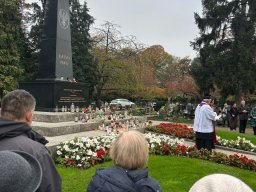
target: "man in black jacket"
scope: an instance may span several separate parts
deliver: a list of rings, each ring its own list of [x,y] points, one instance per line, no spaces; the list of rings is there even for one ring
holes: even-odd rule
[[[44,145],[48,142],[45,138],[36,132],[31,129],[32,118],[36,103],[34,97],[29,93],[23,90],[16,90],[11,92],[4,96],[1,107],[0,128],[0,150],[17,150],[26,152],[30,154],[36,158],[40,163],[42,168],[43,174],[42,181],[39,188],[36,192],[61,192],[61,179],[56,169],[53,161],[48,150]]]

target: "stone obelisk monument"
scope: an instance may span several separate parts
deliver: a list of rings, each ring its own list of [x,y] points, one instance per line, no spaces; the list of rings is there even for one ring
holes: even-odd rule
[[[73,67],[72,60],[71,39],[70,18],[69,5],[69,0],[46,0],[45,14],[44,19],[44,25],[42,37],[41,52],[40,54],[38,75],[36,80],[31,82],[20,82],[20,88],[28,91],[35,96],[37,103],[37,110],[46,111],[53,111],[56,107],[60,108],[63,106],[69,107],[73,102],[75,106],[83,107],[87,105],[89,94],[89,85],[85,83],[76,83],[72,82],[73,78]]]
[[[70,18],[69,9],[69,0],[47,0],[46,3],[46,9],[44,21],[45,21],[42,38],[42,48],[40,60],[39,64],[39,68],[38,79],[48,79],[59,80],[57,79],[72,80],[73,78],[73,74],[71,44]]]

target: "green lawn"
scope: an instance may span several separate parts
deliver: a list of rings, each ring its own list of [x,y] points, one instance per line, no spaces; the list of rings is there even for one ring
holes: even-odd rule
[[[250,140],[255,146],[256,144],[256,136],[251,134],[244,134],[236,132],[233,132],[228,129],[226,130],[228,131],[218,130],[217,129],[216,134],[222,138],[224,139],[231,140],[236,140],[238,136],[243,137],[247,140]]]
[[[148,120],[159,121],[168,121],[178,123],[193,124],[193,119],[190,119],[181,117],[177,117],[173,119],[167,120],[163,118],[156,116],[151,116],[147,118]]]
[[[187,192],[192,185],[196,181],[200,178],[206,175],[214,173],[224,173],[232,175],[239,178],[247,184],[254,190],[256,191],[256,181],[255,183],[256,174],[255,172],[244,170],[238,168],[222,165],[207,161],[196,159],[190,159],[177,157],[159,156],[150,156],[149,163],[149,171],[150,175],[158,181],[162,187],[164,192]],[[72,168],[66,168],[62,166],[56,166],[62,178],[63,186],[63,192],[80,192],[85,191],[91,179],[95,172],[95,168],[91,168],[87,170],[80,170]],[[112,165],[111,161],[103,164],[98,165],[97,167],[107,167]]]

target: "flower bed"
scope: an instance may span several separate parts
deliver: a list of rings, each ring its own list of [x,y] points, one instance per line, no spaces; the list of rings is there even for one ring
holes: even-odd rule
[[[171,123],[160,123],[159,125],[148,127],[145,129],[148,131],[174,136],[180,138],[184,138],[188,139],[195,140],[195,134],[192,128],[188,128],[186,124],[182,125],[183,124]],[[244,139],[246,138],[237,137],[237,140],[231,140],[222,139],[221,137],[217,136],[217,145],[230,148],[233,148],[246,151],[255,152],[256,152],[256,146],[250,142],[251,141]]]
[[[160,124],[155,126],[149,127],[146,128],[147,131],[153,131],[151,132],[161,133],[165,134],[170,135],[181,138],[194,139],[195,139],[195,135],[193,130],[192,128],[188,128],[186,124],[182,125],[183,124],[173,123],[160,123]]]
[[[252,152],[256,152],[256,146],[250,142],[251,141],[244,139],[246,138],[242,138],[238,136],[236,140],[230,140],[222,139],[221,137],[217,136],[217,143],[218,145],[230,148],[232,148],[248,151]]]
[[[252,170],[256,170],[255,166],[256,162],[247,158],[246,156],[240,156],[236,154],[228,156],[222,153],[212,152],[203,149],[199,150],[195,147],[189,147],[184,145],[184,139],[173,139],[166,135],[159,135],[148,133],[145,136],[149,144],[149,148],[150,154],[161,155],[169,155],[196,158],[213,161],[219,163],[238,167],[244,169]],[[57,154],[56,163],[62,164],[66,166],[70,166],[80,168],[88,168],[95,165],[95,164],[110,160],[109,155],[109,150],[112,142],[116,135],[112,134],[112,135],[96,137],[92,138],[83,138],[72,140],[68,142],[62,143],[57,147]]]
[[[83,168],[88,168],[96,164],[96,163],[100,163],[110,159],[109,158],[109,151],[112,141],[117,136],[113,134],[111,135],[98,137],[88,138],[83,137],[81,138],[77,138],[73,140],[62,143],[58,146],[57,147],[57,154],[56,163],[74,167]]]

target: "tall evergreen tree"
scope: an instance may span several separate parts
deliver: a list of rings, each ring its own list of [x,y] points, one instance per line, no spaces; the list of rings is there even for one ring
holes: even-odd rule
[[[28,17],[25,17],[24,23],[29,26],[30,26],[30,30],[27,33],[25,37],[24,42],[28,45],[24,51],[24,57],[21,62],[22,65],[24,69],[24,75],[23,79],[26,80],[35,80],[37,76],[39,60],[39,56],[41,49],[41,42],[43,25],[44,17],[44,6],[46,1],[45,0],[41,0],[40,3],[32,3],[29,7],[29,13]]]
[[[17,43],[18,48],[20,56],[20,65],[23,69],[22,78],[22,80],[33,80],[34,73],[32,72],[35,71],[32,66],[34,66],[32,62],[33,62],[32,53],[33,53],[30,47],[30,42],[28,37],[29,17],[30,14],[29,11],[31,7],[32,6],[24,1],[26,0],[20,0],[20,7],[21,21],[20,32],[19,30],[20,36],[19,40]]]
[[[256,1],[250,0],[202,0],[203,10],[202,16],[196,13],[195,18],[196,23],[200,31],[200,35],[192,44],[196,50],[198,50],[200,54],[200,64],[197,69],[201,74],[204,81],[206,81],[203,91],[208,91],[214,87],[213,84],[217,85],[221,92],[224,96],[235,95],[236,101],[238,102],[242,95],[254,90],[256,83],[256,78],[255,73],[256,73],[255,50],[256,46],[255,35],[256,13]]]
[[[22,69],[19,64],[20,60],[20,55],[18,49],[17,42],[19,42],[20,38],[21,15],[19,9],[20,5],[20,1],[14,0],[9,0],[7,1],[0,1],[0,98],[6,92],[15,89],[18,85],[18,81],[22,72]]]
[[[91,47],[91,43],[89,31],[91,25],[93,24],[94,20],[92,16],[88,14],[89,10],[88,10],[86,2],[82,5],[79,2],[79,0],[70,0],[71,12],[71,28],[72,50],[72,57],[73,63],[74,77],[80,82],[88,82],[92,88],[93,88],[96,83],[98,79],[98,75],[96,74],[97,70],[96,71],[97,65],[89,51]],[[92,91],[93,89],[91,89],[91,93]]]

